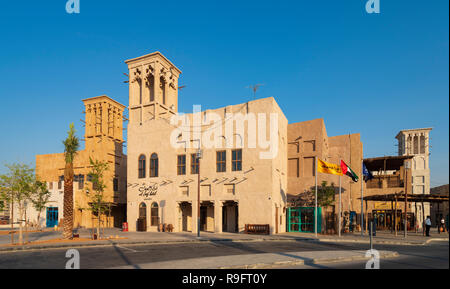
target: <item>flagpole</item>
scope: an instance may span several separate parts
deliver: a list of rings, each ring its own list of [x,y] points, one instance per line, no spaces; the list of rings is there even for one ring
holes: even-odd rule
[[[339,237],[341,237],[341,175],[339,175]]]
[[[317,155],[315,158],[315,170],[316,168],[315,177],[315,236],[317,239],[317,227],[318,223],[317,205],[317,180],[318,170],[318,166]]]
[[[361,216],[360,214],[361,220],[361,236],[364,236],[364,216],[363,199],[363,191],[364,173],[364,165],[362,165],[361,176]]]

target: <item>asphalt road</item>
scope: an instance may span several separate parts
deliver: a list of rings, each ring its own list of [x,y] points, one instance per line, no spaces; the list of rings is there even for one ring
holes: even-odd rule
[[[289,242],[245,242],[241,243],[221,242],[213,243],[142,245],[131,245],[96,247],[81,247],[76,249],[80,252],[81,269],[109,268],[127,265],[135,265],[148,263],[193,258],[232,255],[284,252],[334,250],[367,250],[368,244],[330,243],[320,243],[304,241],[291,241]],[[449,268],[449,249],[448,242],[443,242],[422,246],[379,245],[374,249],[396,251],[400,254],[400,258],[382,260],[381,264],[382,268]],[[16,252],[0,252],[0,269],[16,269],[20,268],[25,269],[41,268],[50,269],[63,269],[68,259],[65,256],[67,249],[57,249]],[[365,262],[357,262],[344,264],[333,263],[312,267],[315,268],[364,268]],[[292,268],[310,268],[307,266],[289,267]]]
[[[449,242],[434,242],[425,246],[379,246],[374,249],[380,249],[389,247],[390,249],[398,252],[400,256],[396,258],[381,259],[380,264],[380,269],[449,269]],[[310,266],[306,265],[298,266],[280,267],[280,269],[364,269],[366,265],[366,261],[354,261],[356,262],[332,263]]]

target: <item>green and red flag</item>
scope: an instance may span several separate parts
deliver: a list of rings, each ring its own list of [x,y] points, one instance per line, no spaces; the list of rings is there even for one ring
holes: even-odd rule
[[[347,175],[347,176],[351,177],[354,182],[358,182],[359,177],[356,174],[349,166],[347,166],[345,162],[341,160],[341,164],[340,164],[342,172],[343,175]]]

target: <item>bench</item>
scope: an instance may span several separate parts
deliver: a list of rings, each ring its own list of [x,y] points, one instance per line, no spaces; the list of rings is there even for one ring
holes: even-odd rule
[[[264,234],[269,235],[270,233],[270,228],[269,224],[245,224],[245,233],[248,234]]]

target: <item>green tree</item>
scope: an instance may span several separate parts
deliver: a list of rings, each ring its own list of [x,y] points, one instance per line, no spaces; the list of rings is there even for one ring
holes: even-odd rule
[[[63,220],[63,239],[72,239],[73,235],[73,220],[74,216],[73,193],[73,182],[74,176],[73,163],[79,147],[79,140],[75,134],[74,124],[72,122],[69,127],[68,136],[63,142],[65,149],[64,153],[65,155],[64,183],[64,197]]]
[[[33,185],[33,189],[30,198],[31,201],[33,206],[38,213],[37,220],[38,228],[40,229],[41,228],[40,223],[40,217],[41,213],[46,207],[49,202],[50,196],[51,198],[51,193],[48,191],[47,186],[45,182],[37,181],[36,180],[34,184]]]
[[[318,186],[318,206],[322,207],[326,207],[330,206],[334,204],[334,196],[336,192],[336,188],[333,182],[329,187],[326,181],[322,181],[321,186]]]
[[[325,181],[323,181],[320,186],[317,187],[317,201],[319,207],[327,207],[333,205],[334,201],[334,197],[336,190],[334,183],[329,184]],[[296,207],[300,206],[309,207],[315,207],[315,185],[308,190],[302,193],[297,196],[293,201],[293,206]]]
[[[33,189],[33,185],[35,178],[34,173],[34,169],[29,166],[30,165],[14,163],[5,165],[8,170],[6,174],[0,175],[0,191],[1,199],[6,201],[11,204],[11,210],[14,210],[14,206],[16,206],[18,210],[19,228],[19,243],[23,245],[23,225],[26,208],[26,203],[30,198],[31,193]],[[12,218],[11,223],[15,222]]]
[[[97,215],[98,219],[97,230],[97,235],[100,239],[101,215],[106,213],[109,209],[104,197],[104,192],[106,185],[104,179],[104,173],[108,170],[109,164],[105,161],[94,160],[90,158],[91,171],[88,175],[91,183],[92,183],[93,194],[90,195],[91,202],[90,203],[90,209],[93,213]]]

